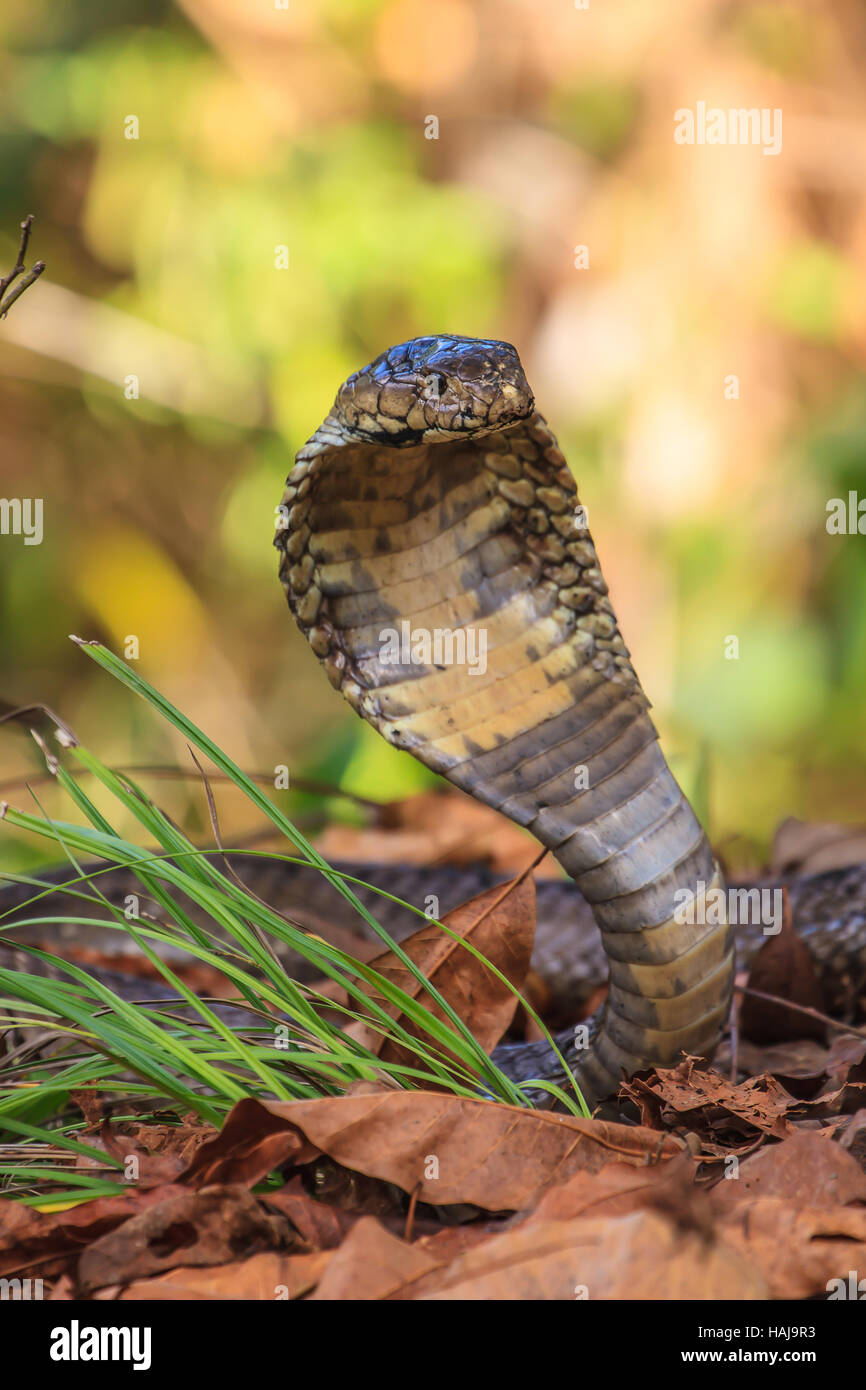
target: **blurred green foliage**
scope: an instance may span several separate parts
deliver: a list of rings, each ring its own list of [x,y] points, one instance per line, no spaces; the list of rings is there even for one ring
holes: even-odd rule
[[[642,170],[641,142],[659,104],[652,68],[634,45],[606,71],[592,52],[555,51],[552,7],[514,6],[532,39],[506,60],[484,44],[441,93],[388,84],[382,23],[407,0],[317,4],[284,19],[210,0],[191,3],[10,0],[0,20],[5,75],[0,104],[0,261],[11,264],[20,217],[36,212],[33,250],[50,268],[0,342],[0,494],[45,497],[45,544],[34,548],[0,540],[0,693],[8,700],[48,700],[108,761],[180,760],[186,755],[89,669],[66,639],[68,632],[100,637],[119,651],[129,634],[140,637],[142,671],[250,768],[283,763],[383,799],[430,783],[429,774],[373,736],[327,688],[286,613],[270,546],[275,508],[292,454],[326,413],[340,380],[387,344],[441,330],[514,338],[525,355],[542,410],[549,391],[561,405],[549,411],[590,508],[604,563],[620,576],[613,600],[641,614],[641,554],[653,557],[662,612],[646,617],[660,629],[625,633],[647,662],[660,725],[686,788],[695,790],[719,840],[739,832],[763,848],[781,816],[862,817],[866,771],[862,681],[866,662],[866,538],[829,538],[823,528],[825,499],[866,487],[866,396],[862,343],[850,327],[864,275],[830,219],[814,216],[747,274],[755,339],[786,355],[786,396],[765,477],[732,476],[682,512],[658,517],[626,488],[614,449],[652,375],[640,366],[602,401],[581,405],[532,368],[571,269],[571,246],[605,217],[612,264],[636,218],[646,233],[647,278],[678,284],[680,261],[653,267],[653,231],[682,216],[676,193]],[[782,78],[833,79],[831,46],[803,43],[811,22],[800,7],[750,6],[745,17],[720,10],[689,38],[711,55],[720,41]],[[556,141],[588,184],[581,215],[551,226],[551,170],[541,160],[528,174],[549,201],[509,203],[501,191],[519,176],[518,153],[505,136],[473,165],[485,125],[496,118]],[[687,362],[714,332],[713,285],[695,295],[682,267],[685,307],[678,323]],[[23,738],[0,730],[0,767],[10,779],[35,765]],[[437,109],[461,139],[425,141],[424,119]],[[199,791],[166,792],[173,814],[188,816]],[[724,659],[727,634],[739,635],[740,660]],[[140,377],[140,398],[123,394],[129,374]],[[139,139],[124,138],[128,116],[138,118]],[[113,334],[108,368],[97,350]]]

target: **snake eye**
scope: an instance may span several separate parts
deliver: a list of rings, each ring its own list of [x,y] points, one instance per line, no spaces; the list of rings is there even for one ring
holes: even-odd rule
[[[440,373],[433,373],[427,380],[430,393],[433,398],[438,399],[445,393],[448,384],[446,376]]]

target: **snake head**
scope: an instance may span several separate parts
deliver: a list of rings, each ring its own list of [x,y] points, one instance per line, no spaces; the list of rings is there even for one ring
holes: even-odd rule
[[[502,429],[528,418],[534,411],[534,400],[515,348],[507,342],[441,335],[413,339],[387,351],[349,378],[339,390],[332,413],[340,427],[353,439],[407,446],[430,440],[462,437]]]

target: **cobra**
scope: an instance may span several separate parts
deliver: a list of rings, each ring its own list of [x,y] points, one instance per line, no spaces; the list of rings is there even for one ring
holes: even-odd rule
[[[592,906],[610,969],[607,1001],[589,1028],[588,1047],[572,1048],[567,1059],[590,1106],[613,1093],[623,1077],[652,1064],[671,1064],[684,1053],[711,1056],[729,1008],[734,970],[732,934],[723,914],[701,911],[703,895],[718,895],[722,876],[706,836],[661,751],[645,695],[622,638],[571,473],[549,425],[537,410],[516,350],[508,342],[430,335],[394,347],[345,380],[327,417],[298,453],[284,494],[276,543],[289,607],[332,684],[385,739],[528,830],[552,852]],[[450,660],[436,659],[435,643],[393,647],[394,633],[451,634]],[[483,633],[484,671],[453,654],[478,649]],[[693,893],[697,909],[683,922],[676,906]],[[540,1052],[540,1076],[555,1065]]]

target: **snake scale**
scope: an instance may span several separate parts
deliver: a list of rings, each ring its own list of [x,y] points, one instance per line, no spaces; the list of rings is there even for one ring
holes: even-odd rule
[[[326,419],[297,454],[280,508],[280,575],[292,613],[331,682],[378,732],[454,784],[531,831],[574,880],[539,883],[539,918],[533,965],[571,1018],[607,973],[608,996],[578,1048],[571,1028],[557,1037],[587,1101],[594,1106],[642,1067],[675,1063],[683,1052],[711,1057],[728,1013],[737,956],[747,964],[761,940],[760,924],[731,928],[724,915],[702,910],[710,892],[723,886],[720,869],[698,820],[663,757],[647,701],[621,636],[571,473],[552,432],[536,407],[516,351],[505,342],[441,335],[410,340],[384,353],[344,382]],[[810,938],[826,974],[844,978],[849,1003],[866,977],[865,872],[857,869],[789,883],[794,923]],[[415,903],[436,890],[443,913],[490,883],[483,874],[361,867],[350,870]],[[254,890],[315,929],[317,911],[330,922],[343,902],[324,880],[275,864],[268,884],[256,870]],[[516,1080],[563,1080],[559,1061],[546,1043],[501,1044],[495,1059]],[[368,904],[390,931],[403,938],[418,921],[375,895]],[[128,885],[115,873],[101,884],[109,897],[119,898]],[[27,889],[0,893],[8,916]],[[685,892],[695,895],[689,921],[676,911]],[[146,997],[153,987],[136,980],[131,993]],[[237,860],[238,872],[250,881],[251,861]]]

